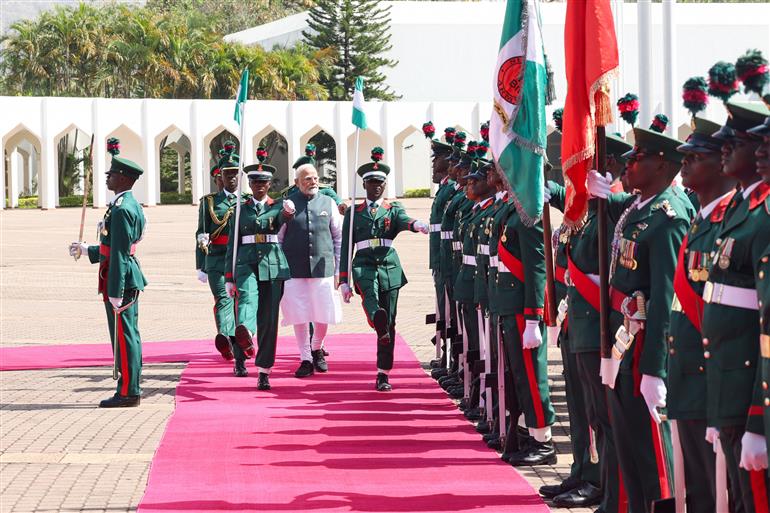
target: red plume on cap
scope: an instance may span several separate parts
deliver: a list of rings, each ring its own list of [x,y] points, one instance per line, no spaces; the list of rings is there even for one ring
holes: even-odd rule
[[[430,139],[434,136],[435,132],[435,128],[432,122],[428,121],[422,125],[422,130],[425,137]]]
[[[444,131],[445,135],[445,139],[448,144],[453,144],[456,133],[456,132],[455,128],[451,127],[447,127]]]
[[[380,147],[376,147],[372,149],[371,154],[371,160],[375,163],[373,167],[376,169],[378,167],[377,163],[382,160],[384,152],[384,150]]]
[[[660,133],[662,133],[666,130],[669,120],[667,116],[663,114],[657,114],[654,118],[650,126],[650,130]]]
[[[267,159],[268,155],[268,154],[267,150],[263,147],[258,147],[257,152],[256,150],[256,155],[259,162],[259,166],[258,169],[262,171],[262,163]]]
[[[316,147],[314,144],[310,143],[306,145],[305,150],[305,155],[309,157],[314,157],[316,153]]]
[[[480,130],[480,134],[483,140],[485,141],[489,141],[489,127],[490,125],[488,120],[481,125]]]
[[[683,91],[682,95],[684,107],[694,116],[705,109],[708,103],[708,86],[706,80],[702,77],[696,76],[688,79],[683,85]]]
[[[120,152],[120,143],[118,138],[112,137],[107,140],[107,152],[111,154],[113,157],[117,156]]]
[[[617,105],[622,119],[633,126],[636,122],[639,112],[639,101],[638,96],[632,93],[628,93],[617,101]]]

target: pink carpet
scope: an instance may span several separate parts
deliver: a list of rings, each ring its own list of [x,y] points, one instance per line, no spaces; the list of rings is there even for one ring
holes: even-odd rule
[[[409,347],[399,337],[396,348],[396,362],[390,378],[395,390],[386,394],[374,392],[375,348],[372,333],[328,337],[330,372],[301,380],[293,377],[296,347],[293,339],[281,338],[270,392],[256,391],[256,370],[250,365],[251,377],[233,378],[230,364],[221,359],[208,341],[157,342],[144,344],[145,363],[190,361],[181,375],[176,394],[176,406],[151,465],[148,484],[139,509],[140,513],[182,511],[250,511],[269,512],[304,511],[369,512],[473,512],[540,513],[549,510],[528,483],[486,446],[442,390],[425,374]],[[8,348],[0,349],[0,370],[111,365],[108,344]]]

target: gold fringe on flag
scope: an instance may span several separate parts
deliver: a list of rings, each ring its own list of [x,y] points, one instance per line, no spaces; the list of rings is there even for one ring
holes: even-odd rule
[[[609,125],[613,120],[613,112],[609,92],[609,86],[605,80],[595,92],[594,100],[595,110],[595,123],[596,127]]]

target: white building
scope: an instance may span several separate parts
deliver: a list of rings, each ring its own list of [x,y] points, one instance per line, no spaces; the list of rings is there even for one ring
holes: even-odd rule
[[[19,194],[36,194],[41,208],[54,208],[59,205],[61,165],[57,160],[57,147],[64,139],[78,156],[94,137],[94,203],[101,207],[110,199],[103,182],[110,156],[105,153],[106,139],[115,135],[121,139],[123,155],[139,163],[147,171],[136,187],[138,197],[146,206],[161,203],[159,167],[160,151],[176,151],[180,165],[189,158],[193,203],[210,189],[209,169],[223,131],[238,136],[239,128],[232,119],[233,100],[143,100],[0,97],[0,135],[5,158],[0,159],[0,190],[4,191],[1,208],[17,206]],[[402,195],[406,190],[430,187],[428,144],[420,132],[421,123],[432,119],[439,135],[444,126],[459,126],[476,139],[480,123],[490,118],[492,77],[506,2],[406,2],[392,2],[392,57],[400,63],[388,73],[388,82],[404,99],[397,102],[368,102],[367,107],[370,129],[361,135],[358,163],[365,162],[373,146],[382,146],[394,172],[389,182],[389,196]],[[631,5],[614,0],[621,60],[620,76],[613,87],[613,96],[649,90],[648,98],[642,95],[640,125],[646,125],[655,112],[664,112],[672,119],[671,131],[683,139],[689,132],[689,116],[679,101],[681,84],[692,75],[704,75],[716,60],[735,61],[747,48],[757,48],[770,57],[770,4],[676,4],[671,0],[655,5],[643,0]],[[253,162],[255,150],[265,136],[275,132],[285,140],[286,152],[274,155],[282,180],[292,179],[290,165],[303,151],[304,145],[323,131],[335,140],[338,193],[350,196],[349,172],[355,167],[355,135],[349,102],[248,102],[247,110],[242,153],[247,163]],[[551,109],[561,106],[566,95],[563,42],[566,3],[542,3],[544,43],[555,73],[557,100]],[[268,47],[294,44],[307,26],[304,12],[226,37],[231,40]],[[713,101],[705,116],[722,123],[726,114],[719,102]],[[620,122],[613,130],[628,133],[628,126]],[[663,27],[667,24],[675,29],[665,39]],[[666,66],[672,78],[664,81]],[[74,190],[82,192],[82,182]],[[178,178],[180,189],[185,178]]]

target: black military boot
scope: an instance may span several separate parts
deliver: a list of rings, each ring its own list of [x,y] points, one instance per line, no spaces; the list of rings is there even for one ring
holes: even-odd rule
[[[230,343],[228,337],[220,333],[215,336],[215,347],[225,360],[232,361],[234,357]]]
[[[384,373],[378,373],[376,381],[376,390],[382,392],[387,392],[392,390],[392,388],[388,381],[388,375]]]
[[[243,360],[236,359],[233,372],[236,377],[248,377],[248,372],[245,365],[245,361]]]
[[[133,396],[123,396],[116,393],[111,397],[100,402],[99,405],[100,408],[113,408],[136,407],[140,405],[140,396],[137,395]]]
[[[328,371],[328,366],[322,349],[317,350],[313,350],[311,353],[313,360],[313,365],[315,370],[324,373]]]
[[[295,377],[302,378],[310,376],[314,374],[314,367],[311,361],[303,360],[298,368],[295,372]]]
[[[258,382],[257,389],[266,391],[271,389],[271,386],[269,382],[269,374],[260,372],[258,378]]]
[[[558,485],[545,485],[540,487],[539,490],[540,495],[550,499],[562,494],[569,492],[582,484],[580,479],[570,476]]]
[[[235,338],[236,342],[246,356],[250,358],[255,356],[255,349],[253,343],[252,336],[248,329],[243,325],[237,325],[235,331]]]
[[[532,439],[526,448],[510,457],[508,463],[514,466],[525,466],[548,465],[552,465],[556,463],[557,459],[554,446],[552,441],[544,442],[539,442]]]

